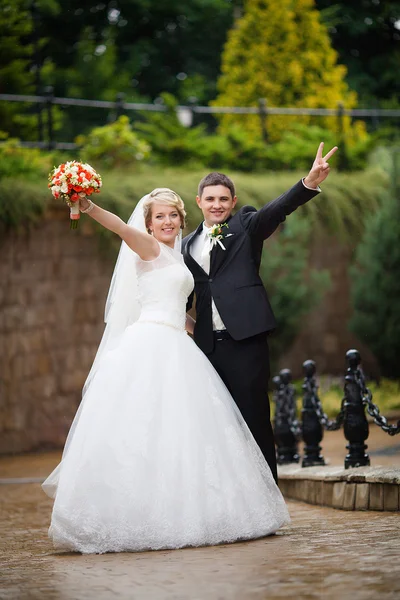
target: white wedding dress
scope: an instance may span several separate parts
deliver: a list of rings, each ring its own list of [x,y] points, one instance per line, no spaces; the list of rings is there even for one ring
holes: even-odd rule
[[[103,355],[75,419],[61,463],[42,485],[46,493],[55,498],[49,534],[56,548],[88,553],[134,551],[208,545],[260,537],[273,533],[289,520],[287,508],[270,470],[226,387],[208,360],[185,331],[186,301],[193,288],[193,278],[183,261],[181,254],[161,244],[159,258],[148,262],[136,258],[141,311],[138,321],[126,328],[115,348]]]

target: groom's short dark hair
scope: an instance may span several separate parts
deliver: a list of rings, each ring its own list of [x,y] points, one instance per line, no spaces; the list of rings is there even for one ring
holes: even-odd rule
[[[201,198],[204,188],[208,186],[221,185],[229,189],[233,199],[235,196],[235,187],[233,181],[229,177],[222,173],[216,172],[212,172],[205,176],[200,182],[198,188],[198,196]]]

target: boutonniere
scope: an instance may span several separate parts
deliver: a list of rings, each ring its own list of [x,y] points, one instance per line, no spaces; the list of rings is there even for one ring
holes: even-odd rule
[[[207,234],[210,238],[212,242],[212,248],[218,243],[223,250],[226,250],[222,242],[222,240],[225,236],[224,235],[223,228],[229,228],[229,226],[226,222],[221,224],[217,224],[213,225],[207,233]]]

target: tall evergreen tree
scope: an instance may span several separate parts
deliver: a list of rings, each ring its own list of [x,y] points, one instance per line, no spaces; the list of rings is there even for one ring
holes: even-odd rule
[[[398,378],[400,374],[399,360],[400,350],[400,249],[399,241],[400,235],[400,185],[392,195],[388,195],[381,208],[367,220],[364,237],[356,250],[356,261],[351,271],[352,279],[352,294],[354,313],[350,323],[351,328],[363,342],[367,344],[374,353],[380,365],[383,376]]]
[[[234,27],[229,33],[222,60],[222,74],[218,82],[219,95],[213,104],[217,106],[257,106],[258,99],[265,98],[270,106],[283,107],[297,106],[311,108],[324,107],[335,108],[340,101],[348,108],[356,106],[356,94],[350,91],[345,81],[346,68],[337,64],[337,54],[332,48],[327,30],[321,21],[314,0],[281,0],[278,4],[272,0],[247,0],[244,4],[243,16],[237,20]],[[228,129],[232,123],[241,124],[253,136],[261,136],[259,117],[253,116],[222,115],[221,120],[222,131]],[[282,132],[290,126],[290,119],[286,117],[270,116],[268,130],[272,140],[279,139]],[[325,118],[325,126],[335,129],[338,125],[333,118]],[[310,120],[306,117],[302,117],[303,123]],[[292,119],[299,123],[300,118],[296,117]]]
[[[34,74],[32,70],[32,61],[33,51],[32,46],[29,42],[32,29],[32,18],[25,0],[0,0],[0,54],[1,58],[0,69],[0,92],[8,94],[28,94],[34,92]],[[33,126],[33,118],[24,113],[24,107],[17,103],[0,102],[0,130],[5,131],[12,135],[16,135],[22,132],[28,135]]]

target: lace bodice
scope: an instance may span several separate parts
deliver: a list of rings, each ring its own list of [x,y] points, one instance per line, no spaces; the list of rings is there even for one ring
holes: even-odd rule
[[[152,261],[144,261],[137,257],[137,265],[139,300],[141,307],[139,322],[155,322],[165,324],[181,330],[185,329],[187,299],[194,286],[194,281],[192,275],[184,263],[182,254],[160,243],[160,255]]]

